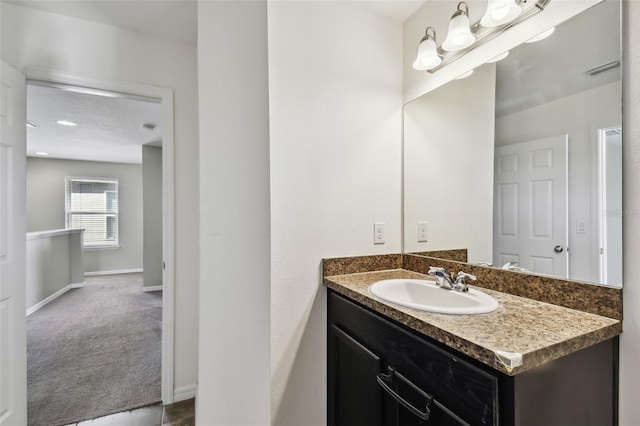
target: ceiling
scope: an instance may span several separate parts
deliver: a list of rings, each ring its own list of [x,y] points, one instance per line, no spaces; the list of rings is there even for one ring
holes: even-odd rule
[[[574,94],[620,80],[621,72],[620,67],[602,73],[594,77],[587,75],[584,71],[621,59],[620,10],[620,3],[616,1],[605,1],[560,24],[550,37],[535,43],[526,43],[512,50],[507,58],[497,63],[496,94],[496,116],[502,116],[524,110]]]
[[[377,14],[384,16],[398,22],[403,22],[408,18],[421,6],[425,3],[425,0],[357,0],[353,3],[355,4],[372,11]]]
[[[8,3],[45,11],[113,26],[138,32],[175,40],[191,44],[196,44],[197,38],[197,0],[192,0],[3,0]]]
[[[27,154],[32,157],[61,158],[77,160],[141,164],[142,160],[142,145],[160,146],[162,138],[161,119],[161,103],[157,100],[134,97],[104,92],[100,95],[84,93],[83,89],[66,86],[53,87],[36,82],[29,82],[27,86],[27,117],[36,127],[27,126]],[[78,125],[71,127],[58,124],[58,120],[70,121]],[[36,154],[36,152],[43,152],[49,155]]]

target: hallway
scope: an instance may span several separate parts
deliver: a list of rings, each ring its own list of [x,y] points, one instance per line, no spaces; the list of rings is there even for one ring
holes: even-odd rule
[[[27,318],[28,383],[28,425],[57,425],[68,424],[150,405],[160,402],[162,291],[142,292],[142,273],[87,277],[85,287],[71,290]]]

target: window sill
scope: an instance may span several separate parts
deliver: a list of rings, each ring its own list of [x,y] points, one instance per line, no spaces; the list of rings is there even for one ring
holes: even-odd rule
[[[120,249],[120,245],[105,245],[103,246],[84,246],[83,249],[85,251],[95,251],[112,250],[116,250]]]

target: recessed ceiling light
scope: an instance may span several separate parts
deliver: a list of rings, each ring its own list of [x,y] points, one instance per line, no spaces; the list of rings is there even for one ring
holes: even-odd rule
[[[525,43],[532,43],[540,41],[548,37],[554,33],[555,29],[555,27],[553,27],[541,33],[526,41]]]
[[[35,155],[43,156],[47,156],[50,155],[46,152],[34,152]]]
[[[59,120],[55,123],[65,126],[77,126],[77,124],[73,122],[65,120]]]

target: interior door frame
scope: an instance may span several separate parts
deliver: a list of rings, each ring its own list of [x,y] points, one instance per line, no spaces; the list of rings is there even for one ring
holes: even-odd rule
[[[613,126],[598,128],[597,145],[597,155],[596,159],[597,169],[597,215],[598,237],[598,267],[599,282],[608,284],[606,278],[608,274],[608,269],[606,260],[608,255],[607,238],[607,234],[605,225],[604,210],[606,203],[606,189],[604,188],[605,178],[605,166],[606,156],[604,146],[607,140],[607,131],[622,129],[622,124]]]
[[[87,79],[38,68],[24,67],[18,69],[27,79],[38,80],[53,83],[84,87],[91,89],[103,90],[159,99],[161,103],[162,137],[162,203],[163,253],[162,316],[161,391],[162,403],[166,405],[174,403],[174,334],[175,276],[174,260],[175,256],[174,185],[174,97],[173,90],[168,88],[124,81]]]

